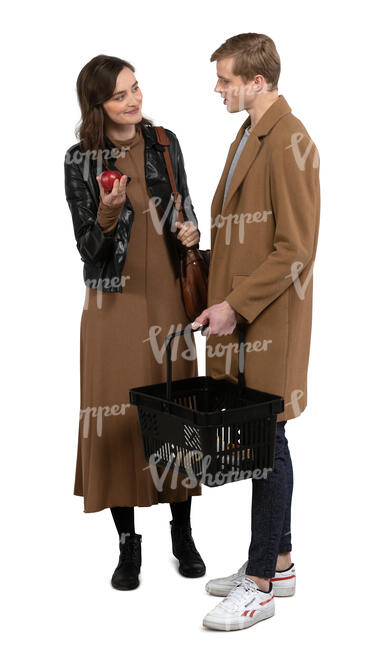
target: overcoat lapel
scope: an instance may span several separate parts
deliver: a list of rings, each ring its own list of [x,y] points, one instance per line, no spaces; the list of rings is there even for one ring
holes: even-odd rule
[[[279,95],[277,100],[270,106],[257,123],[255,127],[250,133],[237,164],[232,177],[223,210],[222,205],[226,182],[232,161],[238,146],[243,136],[245,128],[250,126],[251,122],[249,115],[240,128],[235,140],[232,144],[229,151],[223,172],[214,196],[211,207],[211,247],[213,250],[217,229],[215,226],[214,221],[219,214],[226,215],[231,200],[253,164],[262,145],[262,141],[259,138],[268,134],[273,127],[279,120],[284,115],[292,111],[283,95]]]

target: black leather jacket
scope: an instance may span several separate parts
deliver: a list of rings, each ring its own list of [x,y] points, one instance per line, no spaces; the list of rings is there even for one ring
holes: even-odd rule
[[[115,145],[105,136],[107,150],[103,150],[102,155],[97,161],[93,156],[81,152],[79,142],[72,146],[66,151],[64,165],[66,198],[72,215],[74,232],[79,252],[84,263],[83,274],[85,284],[91,288],[112,292],[122,292],[122,273],[131,236],[134,213],[128,194],[116,226],[109,235],[104,233],[97,221],[97,213],[100,197],[96,176],[106,169],[103,158],[107,156],[108,168],[119,171],[115,165],[116,157],[112,151]],[[176,277],[179,277],[179,242],[175,239],[178,232],[174,224],[177,218],[172,198],[171,188],[163,154],[163,147],[158,143],[153,126],[141,124],[142,131],[145,141],[145,177],[149,195],[154,198],[159,215],[165,218],[163,232],[167,241],[169,254]],[[182,197],[182,204],[185,220],[191,220],[198,227],[196,216],[190,199],[182,152],[177,137],[172,131],[165,129],[170,141],[169,150],[178,191]],[[133,179],[128,177],[127,184]]]

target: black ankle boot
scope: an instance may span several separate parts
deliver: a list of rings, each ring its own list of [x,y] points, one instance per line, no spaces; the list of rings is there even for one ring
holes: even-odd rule
[[[112,586],[116,589],[123,590],[131,590],[139,586],[139,580],[138,576],[140,571],[141,561],[141,545],[142,535],[127,533],[122,535],[119,544],[120,551],[119,562],[113,574],[111,581]]]
[[[191,527],[189,523],[182,525],[176,525],[173,520],[170,521],[172,542],[173,555],[179,560],[179,572],[186,577],[200,577],[204,575],[206,571],[206,567],[196,547],[191,534]]]

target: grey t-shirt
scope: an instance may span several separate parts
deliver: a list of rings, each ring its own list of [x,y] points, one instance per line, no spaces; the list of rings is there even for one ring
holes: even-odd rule
[[[223,201],[222,208],[224,207],[225,202],[230,183],[236,166],[241,154],[243,149],[250,134],[249,129],[251,127],[246,127],[242,138],[235,153],[231,166],[229,170],[225,188]]]

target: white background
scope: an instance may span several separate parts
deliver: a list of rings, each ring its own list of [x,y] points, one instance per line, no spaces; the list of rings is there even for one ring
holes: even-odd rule
[[[376,249],[375,25],[371,2],[192,2],[22,2],[9,4],[2,16],[2,279],[3,407],[2,428],[2,585],[4,592],[2,633],[8,635],[5,648],[125,648],[142,642],[182,648],[205,642],[216,649],[239,641],[249,647],[322,647],[363,645],[372,634],[375,565],[376,359],[375,351]],[[63,163],[65,151],[75,142],[74,129],[80,117],[75,91],[76,76],[88,60],[100,53],[122,57],[134,64],[144,97],[143,114],[177,133],[183,151],[189,187],[202,235],[201,248],[209,248],[209,209],[229,147],[247,113],[229,115],[215,92],[216,64],[208,62],[211,54],[227,37],[247,31],[267,33],[275,41],[282,63],[279,89],[320,150],[321,223],[314,277],[313,326],[308,382],[308,407],[300,417],[287,422],[286,430],[294,466],[292,521],[293,560],[298,572],[296,597],[276,600],[276,615],[264,623],[237,633],[210,632],[202,627],[202,618],[218,601],[203,590],[207,579],[234,572],[246,560],[250,537],[251,484],[246,481],[214,489],[203,487],[203,497],[193,499],[192,520],[194,538],[207,566],[207,575],[194,581],[179,576],[171,552],[168,504],[136,509],[136,531],[143,535],[141,585],[136,591],[120,592],[110,588],[110,578],[118,560],[118,539],[109,510],[83,514],[83,499],[73,495],[79,407],[79,325],[85,294],[80,257],[75,246],[71,217],[64,195]],[[204,338],[197,334],[200,374],[204,374]]]

